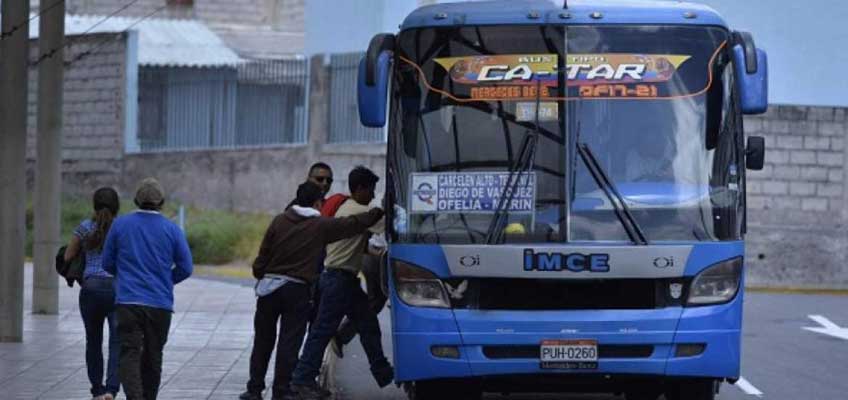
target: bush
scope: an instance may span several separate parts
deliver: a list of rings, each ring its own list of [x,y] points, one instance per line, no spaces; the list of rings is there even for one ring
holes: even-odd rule
[[[256,256],[265,230],[270,221],[270,217],[262,214],[232,213],[222,211],[189,209],[186,215],[186,232],[189,244],[192,250],[194,262],[198,264],[224,264],[236,261],[249,261]]]
[[[223,264],[235,262],[246,262],[252,260],[256,255],[265,230],[271,219],[267,214],[233,213],[222,211],[187,208],[185,225],[187,238],[193,255],[194,262],[198,264]],[[61,239],[64,244],[68,242],[74,229],[83,220],[91,217],[92,211],[90,199],[74,198],[66,198],[62,200]],[[27,204],[26,221],[27,225],[26,254],[31,258],[33,250],[33,220],[32,201]],[[178,205],[167,203],[161,214],[178,223]],[[121,214],[132,212],[135,208],[132,203],[124,201],[121,205]]]

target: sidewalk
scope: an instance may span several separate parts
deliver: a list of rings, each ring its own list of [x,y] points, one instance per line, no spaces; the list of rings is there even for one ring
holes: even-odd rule
[[[234,399],[244,389],[248,376],[249,359],[253,333],[252,320],[255,303],[252,288],[193,277],[177,286],[175,297],[176,312],[173,317],[169,339],[164,354],[163,385],[158,399]],[[60,311],[58,316],[31,315],[32,266],[27,265],[25,275],[24,343],[0,343],[0,399],[91,399],[84,361],[84,331],[78,308],[79,287],[69,288],[64,281],[60,281]],[[104,356],[108,353],[104,345]]]

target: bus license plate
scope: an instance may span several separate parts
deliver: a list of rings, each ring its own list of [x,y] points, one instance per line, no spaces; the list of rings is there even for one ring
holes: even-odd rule
[[[580,339],[582,340],[543,340],[541,344],[540,354],[541,368],[546,369],[596,369],[598,366],[598,353],[596,340]]]

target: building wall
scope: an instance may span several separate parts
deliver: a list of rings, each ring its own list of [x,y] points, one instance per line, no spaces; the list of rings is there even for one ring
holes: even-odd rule
[[[848,287],[848,269],[845,262],[848,257],[848,161],[845,144],[848,133],[848,108],[817,107],[773,106],[765,115],[746,118],[746,135],[763,135],[766,140],[766,165],[762,171],[750,172],[748,185],[749,231],[747,238],[748,283],[752,285],[779,286]]]
[[[71,45],[65,48],[65,61],[71,63],[65,70],[63,108],[63,144],[62,153],[63,191],[69,193],[79,193],[101,184],[111,184],[121,171],[124,148],[124,112],[129,35],[121,33],[117,39],[114,33],[69,37]],[[29,73],[28,136],[27,140],[28,178],[30,186],[34,177],[33,166],[36,154],[37,128],[37,95],[38,67],[31,67]],[[38,60],[38,40],[32,40],[30,44],[31,60]],[[82,53],[96,48],[92,54],[79,58]]]
[[[333,167],[335,174],[332,192],[347,192],[347,174],[355,165],[364,165],[384,177],[385,153],[375,148],[369,154],[352,149],[341,149],[317,151],[315,144],[289,147],[251,150],[225,150],[197,151],[174,153],[151,153],[126,155],[121,183],[124,195],[129,196],[135,184],[145,177],[153,176],[161,181],[170,201],[203,207],[227,210],[275,213],[279,212],[294,198],[297,185],[305,181],[309,166],[320,159]]]

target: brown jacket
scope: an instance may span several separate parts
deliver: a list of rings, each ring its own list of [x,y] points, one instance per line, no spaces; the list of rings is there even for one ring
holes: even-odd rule
[[[368,212],[342,218],[314,217],[305,217],[290,209],[274,218],[265,234],[257,257],[252,266],[254,278],[260,279],[268,273],[285,275],[312,283],[317,280],[319,257],[327,244],[363,233],[383,217],[383,210],[374,208]]]

